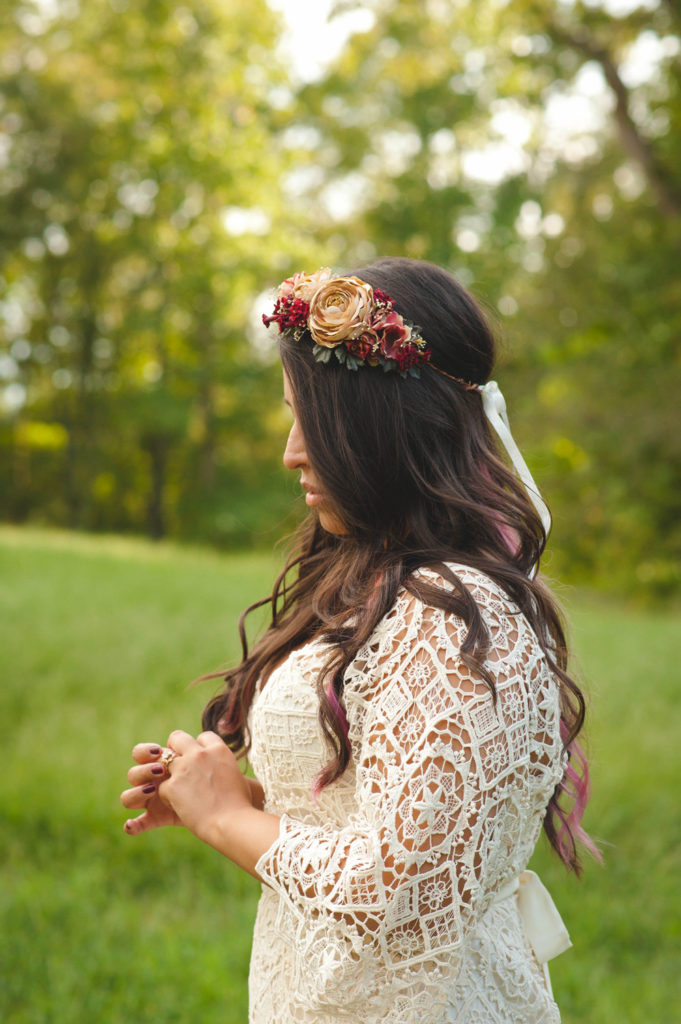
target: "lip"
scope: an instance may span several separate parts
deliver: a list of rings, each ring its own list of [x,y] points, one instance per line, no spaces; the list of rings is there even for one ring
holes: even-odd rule
[[[301,480],[301,486],[305,492],[305,501],[308,507],[315,507],[321,505],[324,501],[324,497],[323,493],[317,490],[309,483]]]

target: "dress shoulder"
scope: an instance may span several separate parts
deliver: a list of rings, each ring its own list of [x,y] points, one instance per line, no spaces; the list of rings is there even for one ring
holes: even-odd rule
[[[502,607],[509,614],[521,614],[519,609],[498,582],[482,571],[465,563],[447,562],[445,567],[458,578],[481,608],[492,607]],[[439,570],[425,566],[418,569],[414,574],[415,578],[424,580],[442,589],[451,591],[453,587],[452,583]]]
[[[406,652],[422,650],[424,645],[433,647],[453,665],[461,666],[460,652],[470,628],[462,616],[445,610],[435,603],[416,595],[405,585],[399,591],[394,604],[379,623],[346,672],[346,684],[353,689],[364,686],[382,672],[390,674],[398,662],[403,665]],[[523,661],[531,650],[536,658],[542,654],[537,638],[521,611],[499,584],[483,572],[468,565],[451,562],[445,567],[458,578],[476,603],[489,633],[491,647],[499,650],[503,655]],[[451,579],[432,567],[421,567],[414,572],[413,578],[450,593],[455,589]]]

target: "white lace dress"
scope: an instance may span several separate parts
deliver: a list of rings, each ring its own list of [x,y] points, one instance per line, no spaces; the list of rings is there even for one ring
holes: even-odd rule
[[[495,709],[489,689],[466,668],[458,654],[467,629],[461,620],[424,604],[404,590],[347,672],[344,694],[353,759],[342,777],[313,800],[310,785],[330,755],[319,726],[315,682],[328,650],[317,640],[295,651],[272,674],[251,708],[251,764],[266,793],[265,810],[281,817],[280,836],[256,864],[264,883],[255,926],[249,982],[251,1024],[321,1024],[345,1020],[371,1024],[554,1024],[560,1020],[547,977],[531,948],[513,892],[537,841],[548,801],[563,772],[557,686],[530,626],[501,590],[484,575],[467,567],[452,565],[481,608],[493,641],[487,665],[495,680],[498,698]],[[424,580],[448,587],[434,571],[419,571]]]

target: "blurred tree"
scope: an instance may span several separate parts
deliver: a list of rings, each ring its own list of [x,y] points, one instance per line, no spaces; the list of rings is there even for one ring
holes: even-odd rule
[[[0,107],[0,188],[4,209],[0,230],[0,343],[5,342],[0,364],[7,417],[5,424],[4,514],[17,519],[39,516],[76,527],[149,530],[154,537],[167,532],[240,540],[280,517],[284,494],[254,511],[253,492],[263,491],[280,458],[273,440],[283,429],[267,405],[278,402],[279,376],[245,343],[244,332],[253,299],[266,283],[278,278],[307,240],[291,223],[278,185],[289,159],[274,137],[271,112],[286,99],[284,72],[274,54],[277,24],[264,1],[204,0],[187,7],[168,0],[105,0],[38,2],[11,0],[0,11],[2,100]],[[245,441],[231,441],[236,428]]]
[[[448,267],[496,306],[513,346],[502,354],[504,378],[518,426],[555,510],[557,562],[562,574],[666,592],[681,586],[681,436],[678,399],[681,344],[678,269],[681,234],[681,17],[677,4],[651,1],[635,4],[480,0],[477,4],[410,0],[375,0],[361,5],[375,12],[374,28],[353,38],[325,78],[308,86],[299,96],[299,121],[316,136],[314,187],[301,193],[301,204],[315,203],[319,221],[344,237],[351,263],[380,254],[421,256]]]
[[[359,264],[378,254],[405,254],[441,262],[490,301],[512,343],[501,368],[516,427],[555,511],[554,564],[562,574],[666,592],[681,587],[681,435],[678,412],[681,317],[678,300],[681,14],[672,1],[465,0],[370,0],[337,4],[373,11],[374,27],[352,37],[323,78],[296,90],[276,53],[277,20],[263,1],[205,0],[190,7],[163,0],[89,0],[9,0],[0,11],[2,99],[0,109],[0,275],[0,390],[7,414],[0,438],[9,456],[0,463],[2,514],[111,529],[141,529],[234,542],[251,538],[283,514],[277,449],[284,427],[267,343],[244,344],[254,295],[300,266]]]

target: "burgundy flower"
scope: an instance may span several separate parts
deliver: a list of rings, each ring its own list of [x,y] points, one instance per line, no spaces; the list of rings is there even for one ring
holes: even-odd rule
[[[401,316],[392,309],[372,320],[371,327],[378,335],[381,341],[381,349],[385,357],[397,361],[397,356],[400,351],[409,341],[411,337],[411,328],[406,324]]]
[[[354,370],[358,364],[373,367],[383,365],[388,369],[396,369],[403,374],[430,360],[431,353],[418,328],[408,322],[394,310],[393,302],[388,294],[355,277],[335,277],[327,267],[312,274],[298,273],[281,283],[273,314],[261,317],[266,327],[276,321],[281,332],[291,332],[298,340],[307,330],[316,344],[314,357],[323,362],[329,357],[322,350],[343,346],[350,358],[346,360],[340,350],[341,361]]]
[[[277,299],[272,316],[263,315],[262,320],[267,328],[271,322],[278,322],[280,332],[306,327],[309,310],[309,304],[300,298],[295,298],[292,294]]]
[[[378,339],[376,335],[373,331],[367,331],[358,338],[350,341],[345,344],[348,351],[357,358],[365,362],[371,354]]]
[[[431,351],[427,346],[420,347],[410,341],[402,349],[402,350],[392,357],[398,365],[399,372],[405,372],[412,368],[430,361]]]
[[[386,293],[379,289],[374,288],[374,297],[377,305],[385,306],[392,310],[393,307],[392,300]]]

